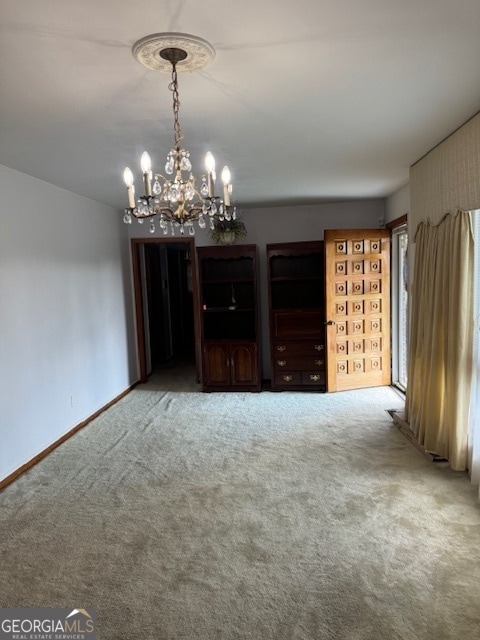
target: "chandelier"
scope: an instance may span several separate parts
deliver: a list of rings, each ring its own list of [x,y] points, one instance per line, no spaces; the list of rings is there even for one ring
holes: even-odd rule
[[[153,172],[150,155],[146,151],[142,154],[140,164],[143,177],[144,194],[136,200],[133,174],[129,167],[125,168],[123,176],[127,188],[128,206],[125,210],[124,223],[131,224],[134,217],[140,224],[149,219],[151,233],[155,233],[157,226],[166,234],[175,235],[175,228],[182,234],[195,235],[195,222],[201,228],[205,228],[208,222],[211,230],[217,221],[236,219],[236,209],[231,203],[232,184],[230,171],[226,165],[222,170],[223,198],[214,194],[216,177],[214,156],[208,151],[205,160],[205,171],[199,180],[193,176],[189,151],[182,147],[183,134],[179,120],[179,98],[177,70],[193,71],[203,68],[215,55],[213,47],[202,39],[187,34],[166,33],[152,35],[141,39],[133,46],[132,53],[146,68],[171,72],[171,81],[168,86],[173,98],[173,121],[174,143],[166,158],[165,174]]]

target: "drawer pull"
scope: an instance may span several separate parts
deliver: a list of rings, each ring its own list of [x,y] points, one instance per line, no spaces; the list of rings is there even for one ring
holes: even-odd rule
[[[323,359],[319,359],[314,361],[314,364],[320,366],[324,365],[324,361]]]
[[[292,375],[287,374],[283,376],[283,380],[286,382],[288,382],[292,381],[293,377]]]
[[[276,347],[277,351],[282,352],[286,350],[286,346],[283,345],[279,345]]]
[[[314,349],[318,351],[322,351],[324,350],[324,346],[323,344],[321,345],[314,345]]]
[[[288,363],[284,360],[278,360],[277,363],[278,366],[282,367],[286,365]]]
[[[315,381],[315,382],[320,380],[321,378],[321,376],[317,374],[311,374],[310,376],[310,380]]]

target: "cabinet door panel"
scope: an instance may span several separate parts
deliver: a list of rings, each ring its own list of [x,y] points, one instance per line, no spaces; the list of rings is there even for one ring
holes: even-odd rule
[[[230,350],[230,359],[231,379],[232,385],[252,385],[257,384],[258,379],[257,366],[256,345],[252,343],[250,344],[232,344]]]
[[[216,343],[205,343],[204,348],[204,382],[205,386],[213,385],[217,386],[221,385],[226,386],[230,384],[229,351],[228,345]]]

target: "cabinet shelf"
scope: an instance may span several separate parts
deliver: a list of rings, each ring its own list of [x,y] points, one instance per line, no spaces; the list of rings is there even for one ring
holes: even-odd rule
[[[249,278],[228,278],[224,279],[218,278],[211,278],[203,280],[203,284],[206,285],[213,284],[211,285],[220,284],[224,285],[232,283],[232,284],[243,283],[251,283],[253,279]]]
[[[282,313],[280,312],[298,313],[300,314],[306,312],[319,312],[323,313],[324,307],[315,305],[309,306],[305,305],[301,307],[291,306],[286,306],[274,307],[272,304],[272,309],[276,312]]]
[[[251,308],[246,307],[231,309],[228,307],[214,307],[210,308],[204,309],[201,311],[204,313],[221,313],[232,314],[242,312],[254,312],[255,310],[253,307]]]
[[[300,276],[272,276],[270,280],[272,282],[287,282],[312,281],[316,281],[321,283],[323,288],[323,278],[321,278],[317,275],[304,275]]]

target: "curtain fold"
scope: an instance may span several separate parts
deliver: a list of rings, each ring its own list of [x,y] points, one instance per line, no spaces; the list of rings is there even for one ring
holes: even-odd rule
[[[417,440],[425,449],[449,460],[452,470],[466,470],[468,463],[468,426],[472,371],[473,325],[473,266],[474,250],[470,213],[459,212],[446,214],[436,226],[429,221],[420,222],[415,238],[415,278],[411,301],[411,326],[409,350],[408,381],[405,412],[406,418]]]

